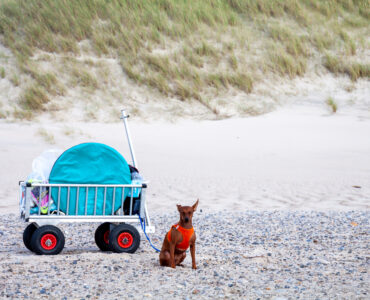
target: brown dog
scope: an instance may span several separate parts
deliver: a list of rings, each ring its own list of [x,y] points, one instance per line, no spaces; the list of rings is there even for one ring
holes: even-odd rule
[[[180,214],[180,219],[178,223],[172,226],[170,230],[166,235],[164,239],[161,251],[159,256],[160,266],[169,266],[173,268],[180,264],[185,259],[186,255],[186,250],[190,247],[191,254],[192,260],[192,268],[196,270],[195,253],[195,246],[196,236],[193,228],[192,221],[193,212],[195,211],[199,202],[199,198],[193,206],[185,206],[177,205],[178,210]]]

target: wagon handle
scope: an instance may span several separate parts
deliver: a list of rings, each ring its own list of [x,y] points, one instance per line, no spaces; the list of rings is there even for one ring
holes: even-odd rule
[[[137,169],[138,167],[136,160],[134,149],[131,140],[131,138],[129,129],[127,119],[130,116],[127,114],[125,109],[122,109],[121,112],[121,118],[123,121],[125,128],[127,138],[130,150],[132,161],[133,166]]]

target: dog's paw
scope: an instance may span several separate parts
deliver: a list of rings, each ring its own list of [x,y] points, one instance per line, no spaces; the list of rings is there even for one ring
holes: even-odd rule
[[[197,269],[197,266],[196,265],[192,265],[192,269]]]

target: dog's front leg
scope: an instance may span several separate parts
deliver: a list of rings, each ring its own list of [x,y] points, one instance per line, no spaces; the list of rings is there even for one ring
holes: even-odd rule
[[[192,269],[197,269],[196,265],[195,256],[195,242],[191,244],[190,247],[191,254],[192,260]]]
[[[175,261],[174,253],[175,251],[175,245],[172,241],[170,244],[170,264],[171,268],[176,268]]]

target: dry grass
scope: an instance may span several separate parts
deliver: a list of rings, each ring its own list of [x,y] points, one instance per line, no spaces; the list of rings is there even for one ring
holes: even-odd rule
[[[370,64],[355,62],[345,62],[337,57],[327,53],[324,59],[324,66],[331,72],[335,74],[345,74],[349,76],[353,81],[355,81],[359,78],[370,78]]]
[[[246,93],[250,93],[252,91],[253,85],[253,80],[251,76],[247,74],[241,73],[237,73],[237,74],[229,76],[228,81],[231,85],[237,88]]]
[[[71,73],[70,82],[73,86],[79,86],[87,88],[93,91],[98,88],[98,82],[95,76],[87,69],[83,68],[80,66],[75,66],[71,69]]]
[[[294,33],[289,27],[280,25],[272,25],[269,30],[270,35],[273,40],[279,42],[285,49],[287,53],[294,57],[308,56],[309,54],[308,48],[306,44],[307,40],[305,36],[299,36]]]
[[[331,51],[332,56],[323,60],[320,64],[331,72],[346,74],[353,80],[362,77],[369,77],[369,66],[365,63],[348,62],[356,59],[347,59],[362,53],[368,44],[360,41],[369,25],[370,13],[368,1],[364,0],[288,0],[284,1],[266,0],[247,1],[243,0],[222,0],[218,1],[200,0],[176,1],[171,0],[107,1],[94,0],[88,1],[31,0],[25,1],[7,0],[0,3],[0,33],[6,46],[10,48],[16,56],[21,72],[32,77],[35,88],[44,92],[47,97],[63,94],[64,89],[58,81],[58,74],[40,72],[30,62],[30,58],[38,49],[48,52],[79,54],[80,50],[78,43],[84,40],[90,41],[92,50],[96,55],[118,57],[124,71],[130,79],[140,85],[144,85],[156,90],[165,96],[176,97],[182,100],[195,99],[204,104],[206,99],[211,99],[220,93],[225,93],[231,88],[247,93],[252,92],[254,83],[268,75],[291,78],[304,75],[308,64],[321,54]],[[80,86],[90,92],[103,87],[107,80],[100,85],[95,75],[87,68],[74,67],[59,72],[70,72],[72,86]],[[40,109],[40,105],[27,105],[28,109]],[[212,105],[205,105],[212,110]]]
[[[42,87],[36,86],[30,86],[26,88],[21,97],[20,103],[22,107],[23,108],[27,110],[34,111],[40,111],[44,109],[44,105],[50,101],[50,100],[45,91]]]
[[[39,128],[39,131],[38,129],[37,134],[43,138],[45,142],[47,142],[49,144],[55,144],[55,139],[53,134],[44,128]]]
[[[32,111],[25,109],[20,110],[16,108],[14,108],[13,115],[14,118],[17,119],[24,121],[25,120],[29,121],[33,119],[34,115]]]
[[[330,108],[332,112],[332,113],[336,113],[338,108],[336,103],[332,97],[329,97],[326,101],[326,103]]]
[[[335,44],[335,39],[331,32],[325,31],[323,32],[318,32],[313,34],[311,38],[311,43],[321,52],[331,49]]]
[[[306,64],[307,64],[306,60],[300,57],[295,57],[281,49],[276,49],[269,52],[270,67],[273,71],[283,76],[287,74],[290,78],[294,78],[296,76],[301,76],[305,73],[306,69]]]
[[[20,79],[18,75],[17,74],[13,74],[10,78],[10,80],[14,86],[19,86],[20,84]]]

